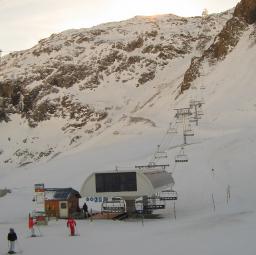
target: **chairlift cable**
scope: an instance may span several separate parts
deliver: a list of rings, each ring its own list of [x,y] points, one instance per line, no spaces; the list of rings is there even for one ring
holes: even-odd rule
[[[164,151],[166,151],[168,147],[169,147],[172,142],[174,137],[174,133],[168,133],[169,128],[170,130],[171,124],[170,126],[166,132],[166,133],[163,137],[160,144],[160,148],[163,148]],[[177,125],[173,128],[177,129]],[[170,137],[170,139],[167,138]]]

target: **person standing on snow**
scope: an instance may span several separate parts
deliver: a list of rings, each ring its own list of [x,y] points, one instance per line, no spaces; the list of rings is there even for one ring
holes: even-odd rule
[[[10,228],[10,230],[8,234],[7,238],[10,243],[9,249],[8,253],[11,254],[17,253],[15,251],[15,241],[17,240],[17,236],[13,228]]]
[[[88,218],[89,214],[88,213],[88,207],[85,201],[83,205],[84,217],[87,218]]]
[[[32,218],[30,214],[29,213],[28,225],[29,229],[31,232],[31,237],[36,237],[34,226],[36,223],[36,221]]]
[[[67,227],[69,227],[70,231],[70,235],[72,236],[76,235],[75,234],[76,221],[71,217],[70,217],[67,222]]]

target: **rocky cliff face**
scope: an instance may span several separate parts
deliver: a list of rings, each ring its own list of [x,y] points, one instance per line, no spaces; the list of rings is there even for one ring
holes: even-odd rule
[[[234,46],[239,39],[239,35],[246,27],[246,22],[236,18],[229,20],[232,16],[232,11],[203,17],[184,18],[171,15],[167,15],[152,17],[136,17],[130,20],[117,23],[109,23],[89,29],[71,30],[58,34],[54,34],[47,38],[42,40],[34,47],[28,50],[12,53],[2,58],[0,68],[0,120],[2,127],[8,127],[8,123],[18,123],[24,132],[14,139],[12,135],[5,137],[7,149],[1,149],[0,161],[9,164],[17,163],[22,165],[37,161],[43,157],[50,158],[59,153],[64,146],[67,150],[71,147],[80,144],[83,139],[99,134],[116,123],[127,119],[127,126],[134,119],[139,120],[146,125],[155,126],[155,122],[143,116],[136,116],[146,107],[154,107],[152,102],[160,94],[162,86],[171,86],[181,78],[192,59],[191,71],[186,72],[182,87],[182,92],[198,74],[198,68],[200,64],[200,58],[222,58],[229,50],[228,44]],[[51,127],[55,123],[54,132],[59,138],[58,142],[54,141],[46,134],[42,136],[42,129]]]
[[[234,13],[234,17],[237,17],[241,19],[244,19],[246,23],[251,24],[256,22],[256,2],[253,0],[242,0],[236,7]]]
[[[248,26],[256,21],[256,2],[253,0],[242,0],[235,8],[233,17],[229,20],[227,22],[219,34],[215,38],[213,43],[210,47],[206,49],[200,57],[193,58],[190,65],[188,69],[185,73],[184,78],[181,84],[181,93],[188,89],[196,78],[200,77],[203,67],[205,63],[210,66],[218,61],[222,60],[232,51],[239,41],[242,34],[247,30]]]

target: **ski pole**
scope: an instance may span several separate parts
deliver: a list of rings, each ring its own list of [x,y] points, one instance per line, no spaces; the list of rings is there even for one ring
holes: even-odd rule
[[[75,235],[80,236],[80,233],[77,226],[76,225],[75,231]]]
[[[40,236],[43,236],[42,233],[37,225],[36,226],[36,227],[38,231]]]
[[[18,241],[17,239],[16,241],[19,251],[19,253],[23,253],[23,250],[22,250],[19,242]]]

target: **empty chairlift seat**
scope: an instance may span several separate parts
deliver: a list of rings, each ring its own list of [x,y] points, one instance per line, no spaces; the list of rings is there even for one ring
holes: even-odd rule
[[[122,213],[126,212],[126,205],[125,200],[119,197],[115,197],[110,200],[106,201],[105,200],[102,204],[102,212],[115,213]]]
[[[165,209],[165,204],[163,200],[159,200],[161,199],[158,197],[152,196],[154,197],[148,197],[138,198],[135,203],[136,205],[136,211],[140,213],[150,213],[150,214],[155,210],[161,209]]]
[[[168,156],[166,151],[161,151],[160,149],[160,145],[158,145],[158,148],[154,155],[155,160],[156,159],[167,158]]]
[[[159,209],[164,209],[165,207],[165,203],[164,203],[157,197],[148,197],[147,202],[146,206],[145,204],[146,209],[150,209],[154,210]]]
[[[175,163],[184,163],[188,162],[188,156],[185,154],[184,149],[183,147],[182,147],[179,153],[179,154],[176,155],[175,159]]]
[[[192,129],[190,123],[184,131],[184,135],[187,136],[194,136],[194,133]]]
[[[177,192],[171,189],[169,189],[161,191],[159,195],[159,199],[165,201],[173,200],[177,200],[178,198]]]
[[[167,134],[177,134],[178,131],[176,126],[175,126],[171,123],[170,122],[169,127],[167,131]]]

